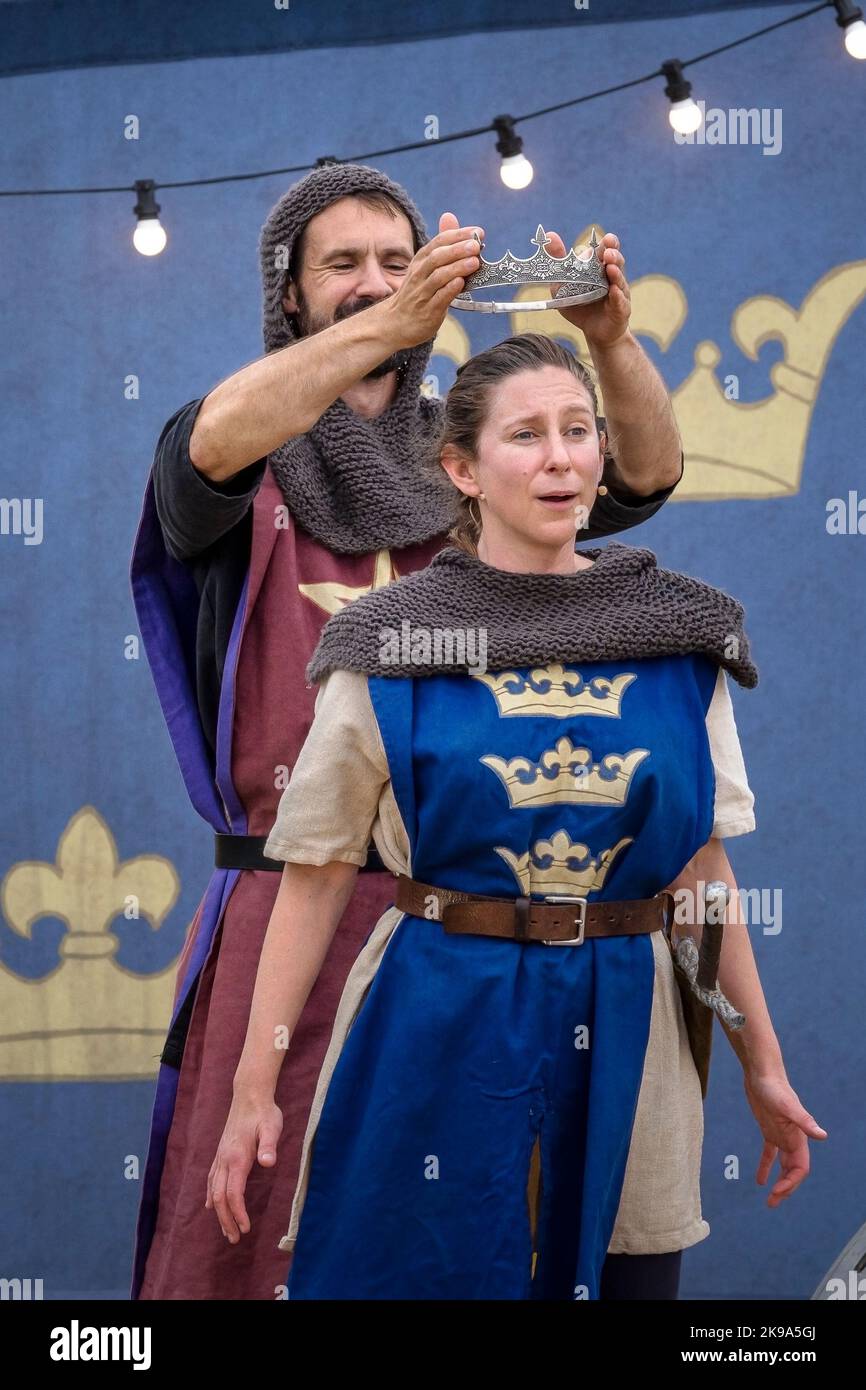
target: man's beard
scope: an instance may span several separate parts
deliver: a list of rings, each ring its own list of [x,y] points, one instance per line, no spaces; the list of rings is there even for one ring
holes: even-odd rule
[[[368,298],[341,305],[336,309],[332,320],[327,319],[324,315],[311,311],[300,287],[295,287],[298,306],[295,316],[296,330],[301,337],[308,337],[381,301],[373,300]],[[403,368],[409,359],[410,349],[401,349],[391,355],[364,375],[363,380],[376,379]]]

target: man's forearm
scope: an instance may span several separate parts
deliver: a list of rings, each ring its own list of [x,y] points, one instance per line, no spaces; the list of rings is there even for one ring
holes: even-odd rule
[[[608,451],[615,459],[617,476],[631,490],[641,495],[647,495],[676,483],[679,477],[682,445],[669,396],[663,380],[635,337],[629,332],[610,346],[588,343],[603,395],[604,412],[608,429]]]
[[[306,433],[342,393],[403,345],[394,340],[394,324],[384,301],[245,366],[215,387],[204,399],[190,438],[190,457],[195,467],[213,482],[225,482],[243,468],[264,457],[290,439]]]

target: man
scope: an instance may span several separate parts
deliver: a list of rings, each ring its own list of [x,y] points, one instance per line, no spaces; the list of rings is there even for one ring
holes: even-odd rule
[[[149,1299],[272,1299],[286,1278],[286,1258],[278,1249],[293,1194],[306,1118],[345,977],[373,923],[393,896],[392,881],[370,857],[291,1044],[276,1097],[285,1119],[278,1164],[260,1160],[249,1177],[245,1199],[254,1226],[250,1240],[230,1247],[205,1203],[208,1171],[230,1107],[234,1072],[242,1050],[259,955],[283,866],[261,854],[283,788],[312,721],[314,695],[303,674],[326,617],[352,598],[427,563],[445,541],[454,503],[417,464],[417,441],[436,431],[443,403],[419,392],[437,331],[478,260],[479,240],[450,213],[442,215],[439,234],[428,242],[422,216],[402,186],[366,166],[328,164],[315,169],[280,198],[261,231],[265,355],[173,415],[159,437],[130,574],[142,637],[191,801],[216,832],[216,869],[194,917],[179,962],[173,1019],[161,1061],[139,1214],[132,1296]],[[683,455],[668,398],[660,378],[628,330],[629,296],[617,239],[609,234],[600,249],[611,287],[605,301],[562,313],[585,331],[604,395],[612,451],[604,476],[608,491],[592,511],[585,539],[633,526],[658,510],[679,480]]]

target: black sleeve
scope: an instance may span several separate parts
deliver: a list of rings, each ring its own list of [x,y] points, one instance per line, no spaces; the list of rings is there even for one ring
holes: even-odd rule
[[[174,558],[183,561],[192,559],[218,540],[241,521],[252,503],[264,475],[266,459],[260,459],[241,470],[225,483],[212,483],[192,465],[189,453],[189,441],[196,418],[203,402],[203,397],[184,406],[167,421],[156,445],[153,473],[156,508],[167,549]]]
[[[621,480],[613,481],[614,462],[610,455],[606,456],[603,480],[608,488],[608,494],[597,496],[590,513],[588,527],[578,530],[577,543],[627,529],[649,519],[664,505],[682,478],[685,458],[681,452],[680,475],[674,484],[648,495],[640,495],[627,488]]]

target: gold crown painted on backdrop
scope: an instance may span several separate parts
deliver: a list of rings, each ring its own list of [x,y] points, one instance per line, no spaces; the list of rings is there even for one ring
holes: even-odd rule
[[[591,303],[608,295],[609,286],[605,269],[595,252],[600,242],[593,226],[589,243],[579,251],[571,250],[563,257],[552,256],[545,249],[551,238],[540,223],[532,240],[537,250],[528,258],[516,257],[509,249],[499,261],[486,261],[482,255],[480,269],[466,278],[464,290],[452,300],[452,308],[485,312],[511,312],[517,305],[515,299],[490,301],[473,300],[471,292],[494,286],[559,285],[555,293],[537,301],[520,301],[519,309],[533,311]]]

